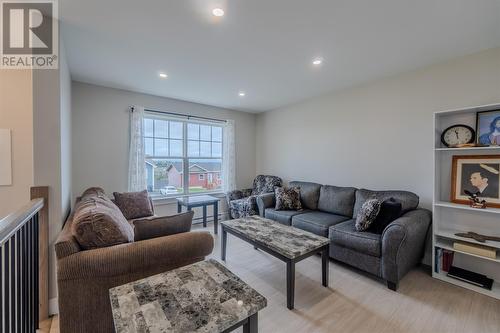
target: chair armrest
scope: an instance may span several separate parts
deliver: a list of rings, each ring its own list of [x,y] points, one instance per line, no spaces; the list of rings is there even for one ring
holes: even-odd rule
[[[265,209],[267,208],[274,207],[275,205],[275,194],[273,193],[268,193],[260,195],[257,198],[257,204],[259,212],[260,217],[265,217]]]
[[[423,256],[425,247],[426,235],[432,219],[432,214],[429,210],[423,209],[418,209],[408,212],[391,223],[386,227],[382,234],[382,276],[385,280],[396,283],[414,266],[420,261]]]
[[[228,204],[230,201],[242,199],[251,195],[252,191],[252,189],[244,189],[240,190],[236,190],[230,191],[226,193],[226,197]]]
[[[113,277],[132,273],[150,268],[160,264],[181,263],[192,259],[205,257],[212,252],[214,244],[213,236],[206,232],[189,232],[161,237],[103,248],[82,251],[61,259],[57,261],[58,280],[63,280]]]

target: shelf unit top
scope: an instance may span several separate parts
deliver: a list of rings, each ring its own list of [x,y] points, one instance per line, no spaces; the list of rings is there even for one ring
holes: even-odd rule
[[[447,116],[447,115],[464,113],[477,112],[493,110],[500,108],[500,103],[494,103],[492,104],[487,104],[485,105],[468,107],[456,109],[452,109],[434,112],[435,117],[443,116]]]

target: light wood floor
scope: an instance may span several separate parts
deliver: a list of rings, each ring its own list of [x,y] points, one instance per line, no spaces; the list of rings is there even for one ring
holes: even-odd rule
[[[372,333],[401,332],[475,332],[500,332],[500,301],[433,279],[425,269],[417,268],[410,272],[401,282],[397,292],[390,291],[382,281],[339,263],[330,262],[330,273],[329,288],[321,287],[320,256],[313,256],[297,264],[296,269],[296,280],[295,309],[291,311],[286,308],[285,264],[279,260],[228,234],[228,242],[226,266],[268,299],[268,306],[259,313],[259,332],[279,333],[304,332],[368,332]],[[220,261],[219,238],[216,238],[216,245],[211,257]],[[59,333],[56,316],[50,333]]]

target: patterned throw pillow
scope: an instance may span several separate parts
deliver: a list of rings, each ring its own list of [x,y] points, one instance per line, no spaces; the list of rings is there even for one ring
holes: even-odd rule
[[[369,199],[363,204],[356,218],[355,227],[357,231],[363,231],[367,230],[377,217],[379,213],[381,206],[381,201],[377,199]]]
[[[283,187],[275,188],[275,193],[276,201],[275,210],[302,210],[302,206],[300,200],[300,187],[293,187],[287,188]]]

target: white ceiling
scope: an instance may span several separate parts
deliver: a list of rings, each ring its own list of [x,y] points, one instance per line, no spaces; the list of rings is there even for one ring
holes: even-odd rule
[[[264,111],[287,105],[329,91],[338,89],[490,48],[500,46],[500,0],[148,0],[65,0],[60,2],[62,21],[62,34],[73,79],[80,81],[251,112]],[[210,11],[216,7],[223,7],[227,15],[217,21]],[[318,55],[325,59],[320,68],[313,68],[311,61]],[[170,76],[165,81],[158,77],[158,71],[165,71]],[[238,97],[238,90],[246,91],[246,98]]]

